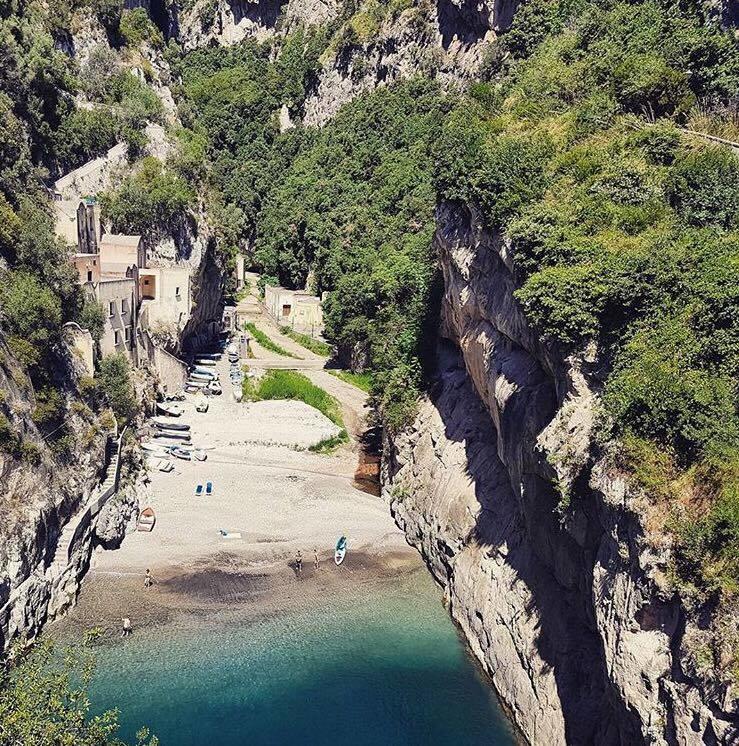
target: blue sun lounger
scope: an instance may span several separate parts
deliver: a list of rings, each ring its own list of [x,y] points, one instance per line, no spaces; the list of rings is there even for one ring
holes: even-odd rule
[[[203,493],[204,489],[202,484],[197,484],[194,491],[195,496],[199,497],[203,495]]]
[[[205,493],[206,491],[206,496],[212,496],[214,490],[213,489],[213,483],[209,480],[206,484]]]

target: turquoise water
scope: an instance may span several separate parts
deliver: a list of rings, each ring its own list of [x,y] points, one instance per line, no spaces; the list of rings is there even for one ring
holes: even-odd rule
[[[311,603],[311,607],[255,620],[238,611],[189,617],[174,624],[140,631],[124,642],[99,651],[99,667],[91,691],[94,709],[116,706],[121,710],[122,736],[131,739],[138,726],[145,723],[159,736],[162,746],[303,744],[402,745],[465,744],[509,745],[515,743],[490,689],[467,654],[440,601],[440,593],[425,573],[414,573],[408,577],[364,591]]]

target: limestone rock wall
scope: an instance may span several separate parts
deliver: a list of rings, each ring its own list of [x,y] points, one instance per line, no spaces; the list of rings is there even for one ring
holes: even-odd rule
[[[383,492],[410,542],[419,548],[447,594],[451,611],[526,738],[533,743],[661,744],[734,743],[739,739],[736,693],[727,681],[695,670],[689,641],[700,625],[664,581],[670,549],[652,544],[640,519],[641,501],[594,443],[591,432],[599,387],[596,360],[568,358],[543,346],[530,330],[512,294],[511,246],[482,229],[475,215],[463,206],[442,205],[438,213],[436,241],[445,281],[442,333],[457,352],[443,352],[438,384],[411,427],[386,446],[383,467]],[[559,510],[560,492],[573,495],[568,509]]]

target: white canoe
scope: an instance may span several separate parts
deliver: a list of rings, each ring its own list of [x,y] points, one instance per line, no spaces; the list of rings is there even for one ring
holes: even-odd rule
[[[196,366],[206,366],[211,367],[217,365],[217,361],[215,359],[201,358],[197,358],[195,361]]]

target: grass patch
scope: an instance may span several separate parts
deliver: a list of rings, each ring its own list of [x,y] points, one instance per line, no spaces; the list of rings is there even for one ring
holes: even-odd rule
[[[299,400],[318,410],[340,429],[339,433],[316,444],[308,449],[314,452],[327,453],[349,440],[344,423],[339,402],[324,390],[314,384],[304,375],[295,371],[270,370],[256,383],[246,378],[243,383],[243,399],[248,401],[271,400]]]
[[[298,356],[293,354],[286,350],[276,343],[266,334],[258,328],[256,326],[253,322],[247,322],[245,325],[246,330],[250,332],[253,337],[260,346],[279,355],[296,359],[300,359]]]
[[[332,375],[368,393],[370,393],[373,383],[372,374],[368,372],[362,373],[355,373],[350,371],[340,370],[329,370],[328,372]]]
[[[280,326],[280,331],[285,335],[308,350],[318,355],[327,356],[331,355],[333,349],[332,346],[321,340],[316,339],[306,334],[297,332],[286,326]]]

